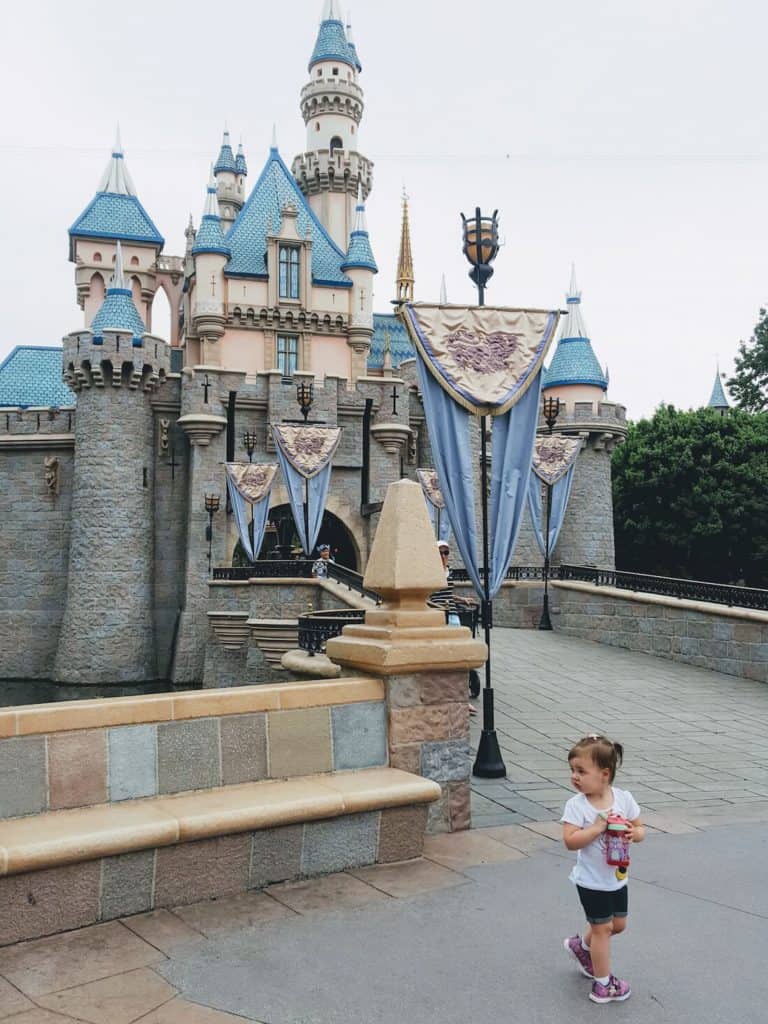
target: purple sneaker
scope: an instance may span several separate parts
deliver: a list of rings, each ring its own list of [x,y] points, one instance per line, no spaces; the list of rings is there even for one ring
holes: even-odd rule
[[[614,1001],[625,1001],[631,994],[631,989],[628,983],[617,978],[611,974],[607,985],[604,985],[597,981],[593,981],[593,985],[589,997],[594,1002],[602,1004]]]
[[[582,974],[586,977],[592,979],[593,977],[593,967],[591,954],[582,947],[581,939],[579,934],[564,940],[564,948],[571,953],[578,963]]]

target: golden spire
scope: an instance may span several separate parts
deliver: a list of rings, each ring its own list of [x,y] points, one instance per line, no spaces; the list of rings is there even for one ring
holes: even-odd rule
[[[396,284],[397,288],[397,303],[413,302],[414,282],[415,284],[409,224],[408,197],[403,188],[402,205],[402,221],[400,249]]]

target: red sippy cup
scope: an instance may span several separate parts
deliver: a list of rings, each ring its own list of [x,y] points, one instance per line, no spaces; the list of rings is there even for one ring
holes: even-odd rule
[[[630,844],[627,834],[629,822],[620,815],[610,814],[607,818],[606,842],[605,849],[607,865],[616,866],[616,878],[621,881],[626,880],[630,858]]]

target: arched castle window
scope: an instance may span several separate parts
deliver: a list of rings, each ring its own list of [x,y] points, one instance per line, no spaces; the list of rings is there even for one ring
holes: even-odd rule
[[[131,257],[130,264],[132,266],[138,266],[139,264],[139,258],[135,255]]]
[[[93,262],[97,263],[101,263],[102,261],[102,256],[100,252],[95,252],[93,255]]]
[[[279,250],[279,298],[299,299],[299,249],[294,246],[280,245]]]
[[[334,67],[332,70],[333,77],[334,76],[338,76],[339,74],[339,69],[338,67]]]
[[[292,376],[296,371],[298,367],[298,337],[294,335],[277,335],[277,365],[283,376]]]
[[[337,150],[343,149],[343,142],[341,138],[335,135],[330,142],[330,151],[332,156]]]

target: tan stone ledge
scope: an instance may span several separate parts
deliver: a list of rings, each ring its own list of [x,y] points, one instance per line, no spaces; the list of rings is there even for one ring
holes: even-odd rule
[[[733,607],[714,603],[665,596],[625,590],[609,586],[598,586],[591,584],[572,581],[550,581],[550,586],[558,589],[575,591],[593,596],[614,598],[625,601],[633,601],[638,603],[658,605],[675,609],[692,611],[714,616],[732,618],[768,625],[768,612],[760,610]]]
[[[338,680],[319,679],[311,682],[293,682],[141,696],[71,701],[15,707],[0,711],[0,738],[180,720],[380,701],[385,699],[384,685],[381,679],[352,677]]]
[[[286,652],[281,659],[281,665],[283,669],[302,675],[318,678],[338,678],[341,673],[340,667],[334,663],[324,654],[318,654],[311,656],[304,650],[297,649]]]
[[[46,813],[0,822],[0,875],[11,875],[224,835],[264,829],[396,807],[435,802],[442,795],[438,783],[394,768],[376,768],[283,780],[271,780],[153,798]]]
[[[301,584],[313,587],[320,587],[323,581],[314,578],[306,577],[272,577],[268,578],[251,578],[243,580],[209,580],[208,584],[210,588],[221,587],[237,587],[259,585],[277,586],[284,585],[290,586]]]
[[[344,635],[327,641],[326,652],[328,657],[341,666],[371,672],[383,676],[442,671],[461,671],[482,666],[487,658],[487,647],[483,641],[471,639],[470,631],[462,627],[447,627],[433,632],[440,636],[404,636],[411,632],[419,634],[433,631],[391,631],[391,638],[377,638],[369,627],[345,627]],[[465,633],[467,638],[451,639],[450,632]],[[367,631],[360,634],[357,629]]]
[[[74,448],[75,441],[74,434],[35,433],[31,434],[6,434],[0,435],[0,449],[39,449],[43,448],[64,449]]]

